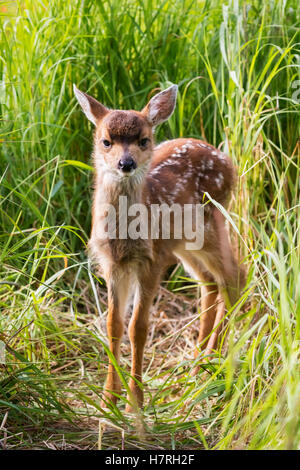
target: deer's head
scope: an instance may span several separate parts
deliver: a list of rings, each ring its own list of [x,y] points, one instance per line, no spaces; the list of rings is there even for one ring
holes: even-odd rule
[[[83,111],[87,117],[96,127],[94,138],[94,155],[96,168],[100,171],[106,171],[118,179],[133,178],[139,180],[138,175],[145,174],[147,170],[152,154],[154,144],[153,131],[154,127],[168,119],[171,115],[175,107],[178,86],[174,85],[154,96],[147,104],[142,111],[126,110],[110,110],[91,96],[81,91],[74,85],[74,89],[75,95]]]

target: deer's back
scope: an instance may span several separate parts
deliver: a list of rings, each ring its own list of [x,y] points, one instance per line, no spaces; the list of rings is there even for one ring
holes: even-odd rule
[[[164,142],[155,148],[151,166],[147,177],[148,197],[148,202],[153,203],[164,203],[171,204],[175,203],[186,204],[190,203],[194,204],[208,201],[205,197],[205,193],[209,193],[212,198],[223,205],[225,205],[227,201],[234,184],[235,178],[235,171],[231,159],[226,155],[212,146],[200,140],[191,138],[189,139],[180,138]]]

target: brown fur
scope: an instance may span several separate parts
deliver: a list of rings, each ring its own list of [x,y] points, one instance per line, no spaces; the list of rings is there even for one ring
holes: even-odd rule
[[[138,382],[142,382],[142,364],[149,320],[149,310],[163,272],[169,266],[179,259],[191,275],[207,284],[201,288],[201,319],[199,337],[200,346],[206,357],[216,348],[220,327],[225,311],[225,302],[232,306],[236,301],[243,283],[242,274],[233,254],[223,216],[204,194],[209,193],[211,197],[225,207],[235,180],[235,173],[231,160],[212,146],[198,139],[176,139],[154,148],[152,126],[168,117],[174,108],[174,88],[170,88],[152,99],[142,112],[130,111],[106,111],[97,122],[94,147],[94,164],[96,169],[92,229],[89,245],[90,253],[106,280],[108,291],[108,305],[107,328],[110,349],[119,362],[120,344],[123,332],[124,312],[130,290],[135,286],[136,297],[129,332],[132,350],[132,359],[129,401],[129,408],[143,403],[143,391]],[[205,231],[204,244],[202,250],[190,251],[185,250],[185,239],[175,239],[172,227],[170,240],[160,238],[143,240],[119,239],[122,226],[117,226],[118,239],[99,238],[98,231],[105,222],[105,216],[100,205],[107,202],[117,207],[119,196],[128,196],[128,206],[134,203],[143,203],[148,207],[152,204],[189,204],[206,203],[204,223]],[[104,404],[115,400],[121,389],[119,378],[112,361],[109,361],[108,376],[106,382]],[[137,163],[137,169],[133,176],[123,176],[118,173],[118,163],[126,151]],[[111,147],[105,148],[103,144],[103,139],[111,139]],[[148,138],[146,148],[141,148],[141,138]],[[88,103],[84,103],[84,110],[88,108]],[[150,223],[150,210],[147,215]]]

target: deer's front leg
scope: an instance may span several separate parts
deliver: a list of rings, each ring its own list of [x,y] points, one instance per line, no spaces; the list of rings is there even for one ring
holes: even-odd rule
[[[124,317],[128,295],[129,283],[129,278],[128,273],[124,273],[119,271],[111,271],[106,277],[108,292],[108,304],[107,327],[107,332],[109,344],[109,348],[119,365],[120,358],[120,345],[124,330]],[[114,393],[120,394],[121,390],[121,382],[118,374],[110,358],[109,359],[108,372],[105,386],[104,397],[102,404],[102,407],[106,405],[108,399],[115,403],[117,399]]]
[[[141,407],[143,403],[143,389],[138,383],[142,383],[142,374],[144,349],[147,337],[149,320],[149,312],[153,299],[158,287],[161,269],[156,266],[151,265],[150,267],[140,273],[138,280],[138,285],[135,297],[133,314],[129,326],[129,334],[131,345],[132,360],[131,371],[131,377],[129,385],[132,394],[127,397],[129,403],[126,407],[126,411],[132,411],[133,408],[137,406]]]

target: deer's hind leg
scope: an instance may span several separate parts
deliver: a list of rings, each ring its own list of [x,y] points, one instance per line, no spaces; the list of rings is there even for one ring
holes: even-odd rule
[[[220,318],[220,316],[224,315],[224,303],[220,295],[217,283],[212,275],[205,267],[196,252],[185,251],[175,254],[181,261],[186,270],[194,279],[199,280],[204,284],[201,287],[201,313],[198,341],[199,349],[205,351],[204,355],[209,354],[216,346],[215,342],[210,341],[210,335],[214,327],[216,321],[216,317]],[[196,358],[199,353],[199,350],[197,347],[194,354]]]
[[[182,261],[185,267],[195,278],[205,283],[201,290],[201,312],[199,338],[200,348],[205,350],[204,355],[210,355],[213,350],[216,349],[219,335],[222,327],[222,321],[225,314],[225,303],[228,308],[233,305],[238,300],[239,294],[244,282],[244,273],[238,265],[233,253],[225,223],[224,217],[218,209],[214,209],[211,216],[211,222],[209,232],[206,233],[206,237],[203,248],[198,251],[192,251],[186,250],[179,253],[175,253]]]
[[[228,307],[230,307],[234,305],[238,299],[241,290],[244,285],[244,271],[242,267],[238,265],[237,261],[233,253],[232,247],[229,239],[229,235],[225,225],[225,219],[221,212],[217,209],[214,209],[212,213],[211,222],[211,227],[206,241],[202,250],[197,253],[197,255],[206,267],[212,274],[218,284],[221,293]]]

